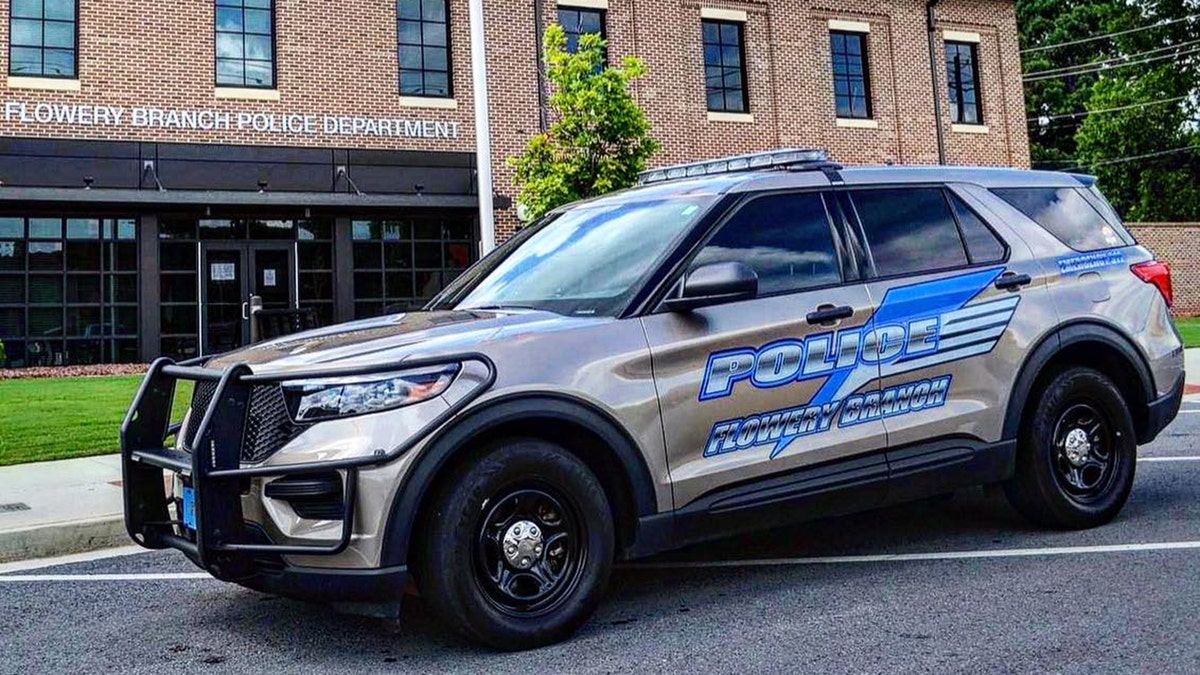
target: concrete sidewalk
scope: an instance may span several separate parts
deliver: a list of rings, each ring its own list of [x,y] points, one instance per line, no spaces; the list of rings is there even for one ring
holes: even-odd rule
[[[95,457],[0,467],[0,562],[55,556],[132,544],[124,529],[120,463],[118,454]],[[1187,391],[1190,399],[1200,393],[1200,348],[1186,351]]]
[[[131,544],[124,527],[120,459],[118,454],[94,457],[0,467],[0,562],[52,556]]]

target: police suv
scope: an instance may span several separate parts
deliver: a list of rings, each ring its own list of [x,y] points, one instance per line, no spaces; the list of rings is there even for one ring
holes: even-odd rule
[[[279,595],[332,602],[353,611],[396,617],[405,589],[414,588],[449,626],[495,649],[524,649],[563,640],[587,621],[603,595],[615,562],[750,530],[941,494],[966,486],[998,483],[1019,512],[1044,527],[1085,529],[1114,519],[1131,491],[1138,445],[1151,441],[1176,415],[1184,388],[1182,344],[1170,317],[1171,271],[1133,240],[1090,177],[1003,169],[838,167],[818,151],[784,150],[648,171],[637,188],[561,208],[526,228],[470,269],[420,311],[327,327],[182,364],[160,358],[151,367],[122,427],[126,523],[131,536],[145,548],[175,548],[218,578]],[[178,381],[195,382],[189,410],[170,410]]]

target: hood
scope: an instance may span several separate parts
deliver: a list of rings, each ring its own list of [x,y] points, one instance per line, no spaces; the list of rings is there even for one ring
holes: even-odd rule
[[[286,336],[220,355],[209,362],[208,367],[219,369],[238,363],[248,364],[257,373],[313,368],[372,365],[414,357],[475,350],[487,342],[537,332],[556,330],[598,319],[565,317],[554,313],[533,310],[465,311],[445,311],[404,313],[345,323]]]

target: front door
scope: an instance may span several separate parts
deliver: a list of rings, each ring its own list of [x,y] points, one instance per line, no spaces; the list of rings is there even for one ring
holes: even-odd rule
[[[293,245],[285,243],[210,243],[202,244],[202,334],[201,353],[215,354],[245,346],[251,342],[251,297],[261,297],[263,309],[286,309],[296,307],[296,290],[293,285],[295,264]]]
[[[738,484],[752,491],[737,501],[778,498],[780,490],[758,490],[752,485],[758,480],[866,454],[855,475],[878,480],[861,508],[881,499],[887,470],[882,455],[887,440],[881,417],[862,414],[862,397],[878,388],[878,368],[865,355],[863,328],[874,310],[866,289],[840,251],[827,209],[827,197],[820,193],[758,195],[741,205],[700,251],[689,269],[708,263],[734,261],[748,264],[760,278],[758,298],[707,307],[687,312],[659,312],[643,318],[659,394],[676,509]]]

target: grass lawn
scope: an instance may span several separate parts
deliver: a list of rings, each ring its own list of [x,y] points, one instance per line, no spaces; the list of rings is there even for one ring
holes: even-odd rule
[[[1185,346],[1189,348],[1200,347],[1200,318],[1182,318],[1176,320],[1176,325],[1182,337]]]
[[[0,381],[0,466],[28,462],[62,459],[117,452],[119,448],[119,427],[141,381],[141,376],[28,379]],[[191,389],[189,385],[177,387],[175,410],[182,411],[187,404]]]

